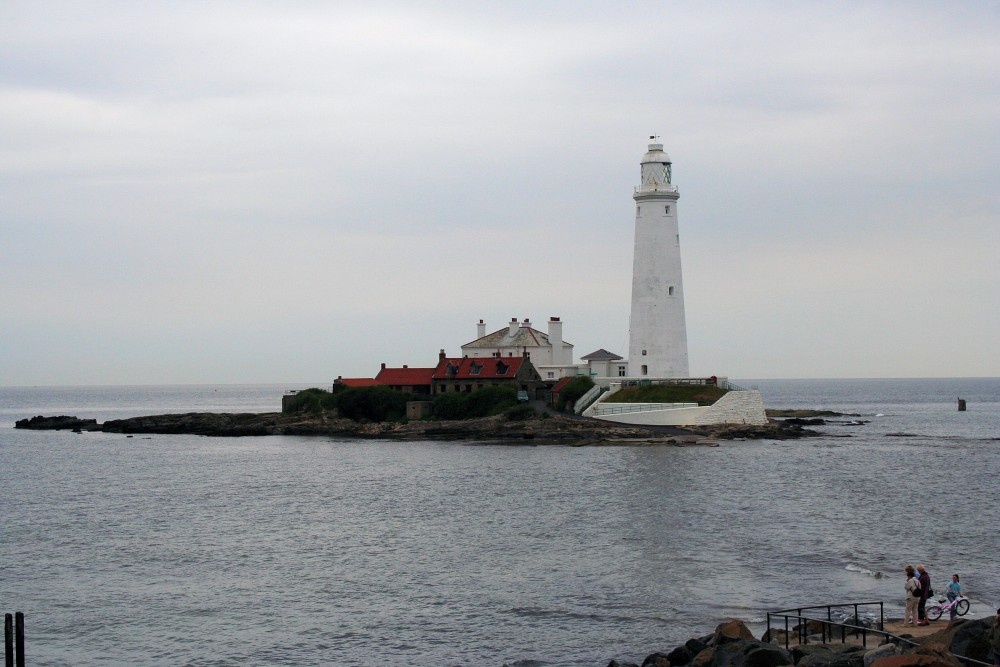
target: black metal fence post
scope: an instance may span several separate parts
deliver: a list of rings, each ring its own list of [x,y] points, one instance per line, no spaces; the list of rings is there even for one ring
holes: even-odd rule
[[[13,617],[11,613],[6,613],[4,626],[5,628],[5,667],[14,667],[14,647],[13,624]]]
[[[24,616],[23,612],[15,612],[15,639],[16,645],[15,649],[16,667],[25,667],[24,632]]]

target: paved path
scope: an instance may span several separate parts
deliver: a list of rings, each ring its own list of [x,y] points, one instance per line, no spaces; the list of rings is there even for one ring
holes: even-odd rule
[[[946,617],[935,621],[931,621],[929,625],[925,626],[909,625],[903,623],[901,619],[887,619],[885,623],[885,631],[900,636],[905,634],[910,635],[916,638],[921,638],[940,631],[948,627],[949,621]]]

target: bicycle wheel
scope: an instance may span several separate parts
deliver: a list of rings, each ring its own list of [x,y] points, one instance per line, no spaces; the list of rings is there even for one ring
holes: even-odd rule
[[[942,613],[942,607],[937,604],[925,607],[925,615],[927,619],[932,620],[937,620],[941,617]]]
[[[956,612],[959,616],[963,616],[969,611],[970,605],[967,599],[960,599],[957,603],[955,609]]]

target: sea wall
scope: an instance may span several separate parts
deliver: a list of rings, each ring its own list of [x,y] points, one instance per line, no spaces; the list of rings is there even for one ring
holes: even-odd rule
[[[717,401],[704,413],[698,416],[694,424],[699,425],[731,424],[766,425],[768,421],[763,400],[759,390],[754,389],[750,390],[729,391]]]

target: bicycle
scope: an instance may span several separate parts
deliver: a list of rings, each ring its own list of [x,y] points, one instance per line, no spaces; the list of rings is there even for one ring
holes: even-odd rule
[[[946,612],[950,612],[953,608],[958,616],[963,616],[969,611],[970,605],[968,599],[963,596],[958,596],[953,601],[947,602],[947,597],[940,597],[932,604],[927,605],[925,609],[925,615],[928,620],[937,620]]]

